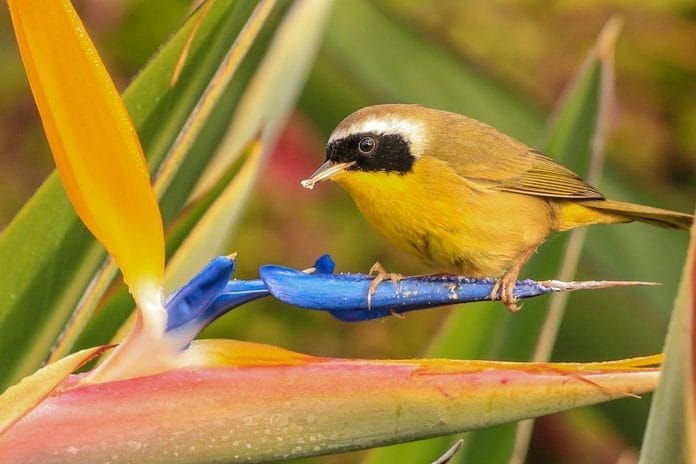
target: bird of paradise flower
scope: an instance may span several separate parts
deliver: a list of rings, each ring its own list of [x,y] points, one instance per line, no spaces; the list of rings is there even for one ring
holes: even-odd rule
[[[477,298],[490,292],[490,283],[454,278],[405,280],[405,292],[382,283],[369,308],[364,305],[369,278],[361,275],[335,275],[329,258],[320,258],[310,273],[273,266],[262,268],[260,281],[230,281],[235,265],[233,256],[216,258],[186,285],[166,299],[162,289],[164,269],[164,235],[159,208],[139,142],[127,112],[87,33],[68,1],[8,0],[22,57],[63,186],[80,219],[115,260],[137,306],[137,320],[118,347],[100,346],[74,353],[40,369],[0,395],[0,462],[96,462],[118,457],[141,462],[197,462],[283,459],[377,446],[482,427],[651,391],[657,383],[659,356],[604,363],[572,364],[442,360],[369,360],[314,357],[270,346],[231,340],[193,340],[199,330],[226,310],[270,293],[295,304],[328,311],[341,319],[358,320],[388,316],[401,304],[403,311]],[[541,293],[557,290],[562,284],[541,285],[522,282],[520,292]],[[107,353],[98,367],[81,375],[70,372],[102,353]],[[349,300],[334,298],[343,291]]]

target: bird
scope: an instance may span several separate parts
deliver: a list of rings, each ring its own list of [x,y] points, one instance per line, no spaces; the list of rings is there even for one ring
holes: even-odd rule
[[[538,151],[484,123],[459,114],[412,104],[386,104],[365,107],[349,115],[334,130],[327,141],[325,162],[301,184],[310,190],[318,183],[329,179],[336,182],[347,191],[370,224],[395,246],[443,269],[472,277],[489,277],[497,279],[489,298],[500,299],[512,312],[520,309],[512,292],[522,268],[550,234],[593,224],[611,224],[637,221],[673,229],[689,229],[694,215],[608,199],[574,172]]]

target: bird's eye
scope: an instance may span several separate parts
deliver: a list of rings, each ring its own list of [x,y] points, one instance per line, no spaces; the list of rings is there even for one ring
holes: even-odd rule
[[[359,142],[358,147],[359,151],[363,154],[369,154],[375,149],[376,143],[375,138],[368,136],[362,138]]]

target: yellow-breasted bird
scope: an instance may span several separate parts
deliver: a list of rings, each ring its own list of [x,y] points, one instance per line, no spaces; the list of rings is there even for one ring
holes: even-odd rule
[[[517,309],[512,292],[521,268],[550,233],[587,225],[630,222],[635,220],[669,228],[688,229],[694,220],[692,215],[607,199],[573,172],[537,151],[485,124],[461,115],[414,105],[393,104],[366,107],[345,118],[330,135],[326,150],[326,161],[301,185],[311,189],[317,183],[327,179],[334,180],[347,190],[368,221],[386,238],[399,247],[428,261],[472,277],[500,277],[490,297],[499,297],[512,311]]]

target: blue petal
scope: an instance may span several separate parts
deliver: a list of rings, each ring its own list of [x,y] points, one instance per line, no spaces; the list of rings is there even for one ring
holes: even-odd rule
[[[270,294],[263,281],[259,279],[253,280],[231,280],[217,296],[213,302],[201,315],[198,320],[205,323],[207,325],[230,310],[250,301],[270,295]]]
[[[165,305],[168,315],[167,332],[172,332],[184,330],[194,336],[213,321],[230,310],[247,302],[269,295],[265,285],[261,280],[230,280],[231,275],[235,268],[235,262],[228,257],[216,257],[194,277],[169,298]]]
[[[364,274],[309,274],[285,267],[274,265],[265,265],[260,268],[260,276],[273,296],[286,303],[304,308],[329,311],[337,319],[348,321],[360,321],[374,319],[405,312],[452,304],[488,300],[495,283],[495,279],[478,279],[446,275],[407,277],[395,284],[390,281],[381,282],[372,296],[369,308],[367,299],[368,289],[374,278]],[[527,298],[558,290],[531,280],[525,280],[516,283],[513,294],[518,298]]]
[[[314,265],[315,270],[314,273],[317,274],[333,274],[335,269],[335,264],[330,255],[324,254],[317,259]]]
[[[192,279],[169,298],[165,305],[168,315],[166,338],[167,343],[174,348],[181,349],[188,345],[198,334],[204,328],[213,321],[233,308],[255,299],[269,295],[264,283],[259,279],[249,281],[229,280],[235,268],[235,262],[228,257],[216,257]]]
[[[235,261],[227,257],[221,256],[215,258],[187,283],[174,293],[164,304],[168,314],[167,331],[172,331],[195,320],[206,310],[225,287],[235,268]]]

